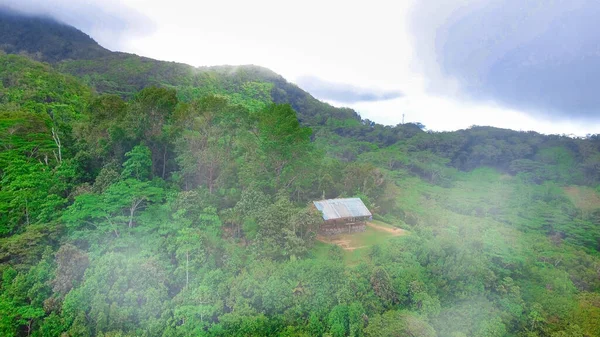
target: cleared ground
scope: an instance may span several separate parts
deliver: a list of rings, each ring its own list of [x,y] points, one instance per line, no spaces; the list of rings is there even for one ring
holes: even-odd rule
[[[570,199],[575,205],[577,207],[584,211],[592,211],[600,208],[600,196],[597,191],[592,188],[588,187],[578,186],[570,186],[564,188],[565,192]]]
[[[405,230],[387,225],[383,223],[368,222],[366,230],[363,232],[344,234],[329,236],[317,236],[317,240],[329,244],[335,244],[348,251],[352,251],[357,249],[366,248],[374,244],[380,243],[381,241],[390,237],[404,235],[407,233]]]
[[[316,244],[313,251],[316,258],[320,258],[327,259],[331,246],[334,245],[340,246],[344,251],[344,260],[346,264],[355,264],[364,258],[369,251],[367,248],[377,244],[384,244],[393,238],[409,234],[405,230],[377,221],[372,221],[367,223],[366,231],[362,232],[329,236],[318,236]]]

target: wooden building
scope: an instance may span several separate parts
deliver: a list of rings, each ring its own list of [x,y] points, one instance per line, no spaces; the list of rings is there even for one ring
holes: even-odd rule
[[[319,233],[323,235],[331,235],[364,231],[366,228],[366,221],[372,218],[372,215],[360,198],[346,198],[342,199],[332,199],[317,201],[313,201],[314,206],[322,213],[324,223],[320,227]]]

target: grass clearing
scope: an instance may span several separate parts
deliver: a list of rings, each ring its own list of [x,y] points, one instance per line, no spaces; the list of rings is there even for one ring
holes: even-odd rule
[[[368,248],[374,245],[384,243],[392,238],[408,234],[407,231],[390,225],[380,221],[371,221],[367,223],[366,231],[361,232],[328,236],[318,236],[313,252],[317,258],[326,258],[332,245],[336,245],[342,248],[344,253],[344,259],[347,264],[354,264],[359,262],[368,252]]]
[[[583,186],[569,186],[564,188],[565,192],[573,204],[580,209],[584,211],[593,211],[600,208],[600,196],[596,190],[592,188]]]

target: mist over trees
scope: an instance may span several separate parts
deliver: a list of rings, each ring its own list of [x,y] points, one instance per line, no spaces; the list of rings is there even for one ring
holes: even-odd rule
[[[111,52],[88,58],[35,61],[25,56],[0,54],[0,336],[522,336],[527,337],[600,336],[600,138],[595,134],[583,139],[476,126],[455,132],[426,132],[417,124],[385,126],[361,119],[355,111],[328,106],[266,69],[255,67],[197,68]],[[373,244],[353,251],[317,240],[321,216],[309,204],[315,199],[359,196],[373,213],[376,222],[407,229],[408,235],[378,240]]]

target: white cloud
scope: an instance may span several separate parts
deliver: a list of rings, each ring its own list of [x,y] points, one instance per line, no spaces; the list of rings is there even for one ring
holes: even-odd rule
[[[409,3],[394,4],[384,1],[365,2],[345,1],[319,1],[285,2],[272,0],[199,2],[195,4],[180,0],[164,1],[125,0],[129,5],[137,7],[158,24],[159,28],[155,34],[141,39],[135,38],[130,41],[130,50],[170,60],[175,59],[195,65],[220,64],[243,64],[254,63],[269,67],[291,80],[304,75],[313,75],[330,81],[348,83],[358,86],[375,86],[399,90],[408,71],[410,51],[403,15]]]
[[[0,5],[29,15],[44,15],[52,17],[57,20],[71,25],[91,36],[104,47],[113,50],[128,49],[128,45],[122,43],[124,39],[130,40],[152,33],[156,27],[152,21],[135,9],[117,0],[104,0],[100,1],[86,0],[0,0]]]
[[[402,98],[383,102],[359,103],[351,105],[365,117],[380,123],[398,124],[405,112],[406,121],[418,121],[435,130],[452,130],[476,124],[526,130],[530,129],[546,133],[572,133],[580,135],[600,132],[600,125],[555,122],[534,119],[522,112],[506,109],[489,102],[471,103],[429,92],[430,80],[418,65],[422,64],[412,46],[428,41],[414,41],[408,26],[414,0],[399,1],[379,0],[370,1],[314,0],[297,1],[261,0],[250,1],[234,0],[209,1],[165,0],[121,0],[122,6],[135,9],[153,25],[145,34],[129,34],[125,30],[119,44],[121,50],[157,59],[187,63],[192,65],[251,64],[261,65],[279,73],[292,82],[303,76],[315,76],[330,82],[342,83],[361,88],[376,88],[387,91],[399,91],[406,95]],[[119,8],[116,3],[95,1],[93,5],[101,6],[109,11]],[[66,3],[70,0],[49,0],[48,2]],[[440,84],[451,88],[452,80]]]
[[[486,104],[465,102],[442,97],[431,96],[427,94],[420,94],[389,101],[356,103],[349,106],[360,113],[362,117],[381,123],[393,125],[401,123],[403,113],[406,122],[419,122],[424,124],[428,129],[438,131],[448,131],[467,128],[473,125],[492,126],[522,131],[536,131],[547,134],[562,134],[578,136],[585,136],[589,134],[600,134],[600,125],[573,120],[557,120],[536,118],[522,112],[501,107],[491,102]],[[345,105],[335,102],[329,102],[337,106]]]

